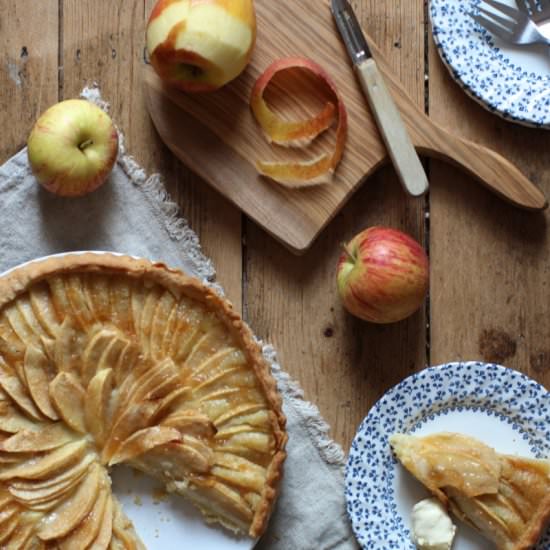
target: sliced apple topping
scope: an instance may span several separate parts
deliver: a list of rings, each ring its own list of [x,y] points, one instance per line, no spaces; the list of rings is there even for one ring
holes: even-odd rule
[[[52,450],[70,442],[73,438],[73,434],[61,423],[45,424],[40,431],[35,431],[23,430],[13,435],[0,444],[0,450],[12,453],[27,452],[38,452]]]
[[[60,550],[81,550],[89,547],[99,534],[107,502],[111,498],[107,488],[101,488],[97,498],[88,516],[68,535],[58,543]]]
[[[24,386],[16,375],[10,371],[9,367],[0,359],[0,386],[4,391],[27,416],[38,421],[42,418],[40,413],[33,401],[28,394]]]
[[[3,548],[7,548],[4,543],[8,542],[17,529],[19,525],[19,521],[17,515],[13,515],[4,521],[0,520],[0,544],[2,544]]]
[[[78,481],[87,471],[90,465],[94,462],[95,458],[92,453],[85,453],[74,465],[70,465],[60,473],[56,473],[51,477],[44,479],[35,480],[19,479],[14,479],[10,480],[10,492],[17,491],[37,491],[55,486],[64,486],[69,483]]]
[[[50,384],[49,388],[51,397],[54,405],[58,413],[70,428],[80,433],[86,433],[84,399],[85,401],[85,394],[84,390],[76,377],[70,373],[66,372],[60,372]]]
[[[29,298],[33,313],[36,319],[43,329],[47,336],[54,337],[57,332],[59,323],[57,315],[50,298],[50,294],[48,288],[43,282],[32,287],[29,292]]]
[[[21,430],[40,430],[41,424],[30,419],[23,415],[21,410],[14,404],[10,401],[0,399],[0,422],[2,427],[2,431],[8,433],[16,433]]]
[[[112,496],[110,495],[105,504],[99,530],[96,537],[93,542],[89,547],[90,550],[107,550],[113,538],[113,516],[114,512],[113,507],[114,505]]]
[[[134,433],[148,426],[152,417],[156,411],[156,404],[152,402],[146,402],[132,405],[125,408],[116,421],[103,447],[102,454],[102,461],[107,464],[116,452],[122,443]]]
[[[177,429],[183,433],[200,437],[211,437],[216,433],[216,429],[209,417],[194,410],[179,410],[167,416],[162,422],[162,426],[172,427]]]
[[[335,85],[324,69],[310,59],[298,57],[290,57],[275,61],[258,79],[252,91],[250,102],[252,111],[269,142],[290,147],[305,147],[321,134],[332,126],[336,111],[339,116],[333,153],[324,153],[312,159],[300,162],[282,161],[278,162],[258,161],[257,166],[259,173],[287,187],[298,188],[332,182],[334,172],[343,155],[347,134],[347,112],[343,101]],[[316,76],[331,93],[336,102],[336,108],[332,102],[327,102],[320,113],[313,117],[299,122],[287,122],[271,110],[264,98],[264,94],[275,75],[291,69],[305,70]]]
[[[170,443],[181,441],[182,437],[179,431],[174,428],[154,426],[154,427],[146,428],[136,432],[125,441],[122,444],[109,462],[110,466],[123,462],[131,460],[141,455],[154,448]]]
[[[67,535],[87,516],[95,502],[102,483],[106,484],[100,465],[94,464],[89,473],[81,483],[72,496],[64,501],[61,505],[43,519],[37,533],[39,538],[45,541],[58,539]]]
[[[96,332],[90,337],[82,355],[82,376],[85,382],[88,383],[98,370],[98,366],[104,354],[114,340],[117,339],[117,334],[114,330],[108,329],[104,329]]]
[[[33,543],[34,535],[34,526],[28,523],[21,526],[15,531],[10,539],[8,548],[20,549],[25,550],[34,550],[38,548],[43,548],[43,546],[29,546]]]
[[[42,350],[37,347],[31,345],[26,349],[24,364],[24,373],[28,389],[31,396],[39,410],[47,417],[52,420],[58,420],[59,418],[51,402],[49,391],[50,374],[53,370],[47,357]]]
[[[125,550],[145,550],[145,548],[136,535],[132,522],[125,516],[118,501],[113,499],[112,528],[114,537],[119,541]],[[94,545],[93,550],[101,550]]]
[[[39,457],[34,457],[31,459],[11,467],[0,470],[0,480],[9,480],[14,478],[31,479],[41,479],[59,472],[80,460],[84,454],[87,444],[85,441],[77,441],[63,446]]]
[[[143,547],[111,491],[106,467],[125,462],[157,478],[195,502],[208,518],[257,537],[252,528],[255,511],[266,500],[261,490],[269,476],[266,469],[275,453],[273,432],[282,430],[278,414],[272,413],[239,332],[238,321],[215,307],[217,298],[203,300],[201,292],[193,285],[163,285],[147,278],[130,277],[120,272],[110,275],[73,271],[43,278],[0,309],[0,547],[39,550],[54,548],[61,550],[137,550]]]
[[[91,380],[86,391],[85,406],[85,417],[86,425],[98,445],[103,445],[109,425],[108,417],[109,405],[112,393],[114,376],[113,371],[111,368],[99,371]]]

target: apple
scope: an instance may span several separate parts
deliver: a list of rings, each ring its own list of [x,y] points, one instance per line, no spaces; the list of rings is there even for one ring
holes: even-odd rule
[[[364,320],[381,324],[396,322],[407,318],[420,308],[428,291],[429,279],[429,264],[427,256],[421,245],[410,236],[395,229],[377,226],[366,229],[350,241],[338,262],[337,279],[339,293],[345,307],[350,313]]]
[[[162,80],[186,92],[202,92],[216,90],[237,77],[245,68],[249,62],[255,42],[256,34],[256,20],[253,0],[159,0],[153,9],[147,25],[147,47],[152,65]]]
[[[103,184],[112,169],[118,153],[118,134],[109,116],[102,110],[91,102],[81,99],[64,100],[51,107],[41,115],[31,132],[28,142],[28,157],[32,170],[39,182],[49,191],[62,196],[81,196],[94,190]]]

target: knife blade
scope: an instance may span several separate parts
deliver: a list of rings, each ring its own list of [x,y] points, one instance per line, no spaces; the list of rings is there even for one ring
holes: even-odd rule
[[[331,9],[335,22],[352,62],[353,66],[377,123],[390,157],[400,180],[406,192],[415,197],[423,195],[428,189],[428,179],[397,107],[385,83],[382,75],[373,57],[370,49],[353,9],[347,0],[332,0]]]

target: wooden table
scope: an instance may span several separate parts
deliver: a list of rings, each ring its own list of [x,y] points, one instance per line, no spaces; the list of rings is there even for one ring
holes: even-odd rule
[[[22,147],[37,116],[56,101],[77,96],[84,85],[97,81],[112,107],[111,114],[125,134],[127,148],[147,170],[164,173],[169,191],[200,237],[205,253],[213,258],[221,282],[234,303],[259,336],[276,344],[283,367],[304,387],[306,398],[316,403],[331,426],[333,437],[347,449],[358,425],[375,401],[389,388],[404,377],[431,364],[466,359],[492,360],[524,372],[550,386],[550,262],[549,215],[524,212],[509,206],[448,165],[430,161],[431,194],[426,200],[405,197],[391,168],[384,169],[367,182],[303,258],[292,255],[174,159],[156,135],[146,111],[140,73],[145,60],[144,27],[155,0],[0,0],[0,129],[0,160],[4,161]],[[550,196],[550,136],[547,132],[519,127],[491,115],[463,94],[442,65],[430,36],[424,0],[355,0],[357,12],[413,98],[428,111],[432,119],[466,137],[492,147],[514,161]],[[429,248],[432,269],[430,298],[427,308],[406,321],[390,326],[375,326],[353,319],[343,311],[336,292],[335,267],[342,243],[367,226],[383,223],[409,232]]]

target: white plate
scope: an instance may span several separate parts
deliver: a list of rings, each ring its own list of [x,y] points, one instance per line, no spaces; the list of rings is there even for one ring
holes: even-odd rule
[[[112,471],[113,491],[122,503],[123,510],[132,521],[139,536],[149,550],[251,550],[255,545],[256,541],[248,537],[237,537],[227,530],[219,526],[206,524],[199,511],[181,497],[163,492],[160,483],[127,467],[117,466]],[[49,258],[83,254],[91,252],[100,255],[107,253],[120,256],[124,254],[98,251],[79,251],[75,252],[56,254],[26,262],[1,274],[1,277],[31,263],[37,263]]]
[[[430,11],[434,40],[443,61],[453,77],[469,95],[485,107],[505,118],[523,125],[550,128],[550,47],[542,45],[517,46],[508,44],[495,37],[475,23],[468,13],[477,13],[480,0],[430,0]],[[550,39],[550,22],[542,30]],[[515,0],[499,0],[506,4],[516,7]]]
[[[385,394],[364,419],[353,441],[346,470],[346,493],[347,507],[355,534],[362,546],[371,550],[416,550],[410,538],[410,514],[414,504],[428,495],[427,491],[398,464],[391,451],[388,439],[394,432],[422,435],[443,431],[454,431],[477,437],[500,452],[538,458],[550,458],[550,393],[534,381],[515,371],[496,365],[469,362],[471,363],[454,363],[427,369],[406,379]],[[453,550],[487,550],[487,542],[466,526],[458,523],[458,531]],[[548,532],[535,550],[548,550],[550,546],[550,532]]]

